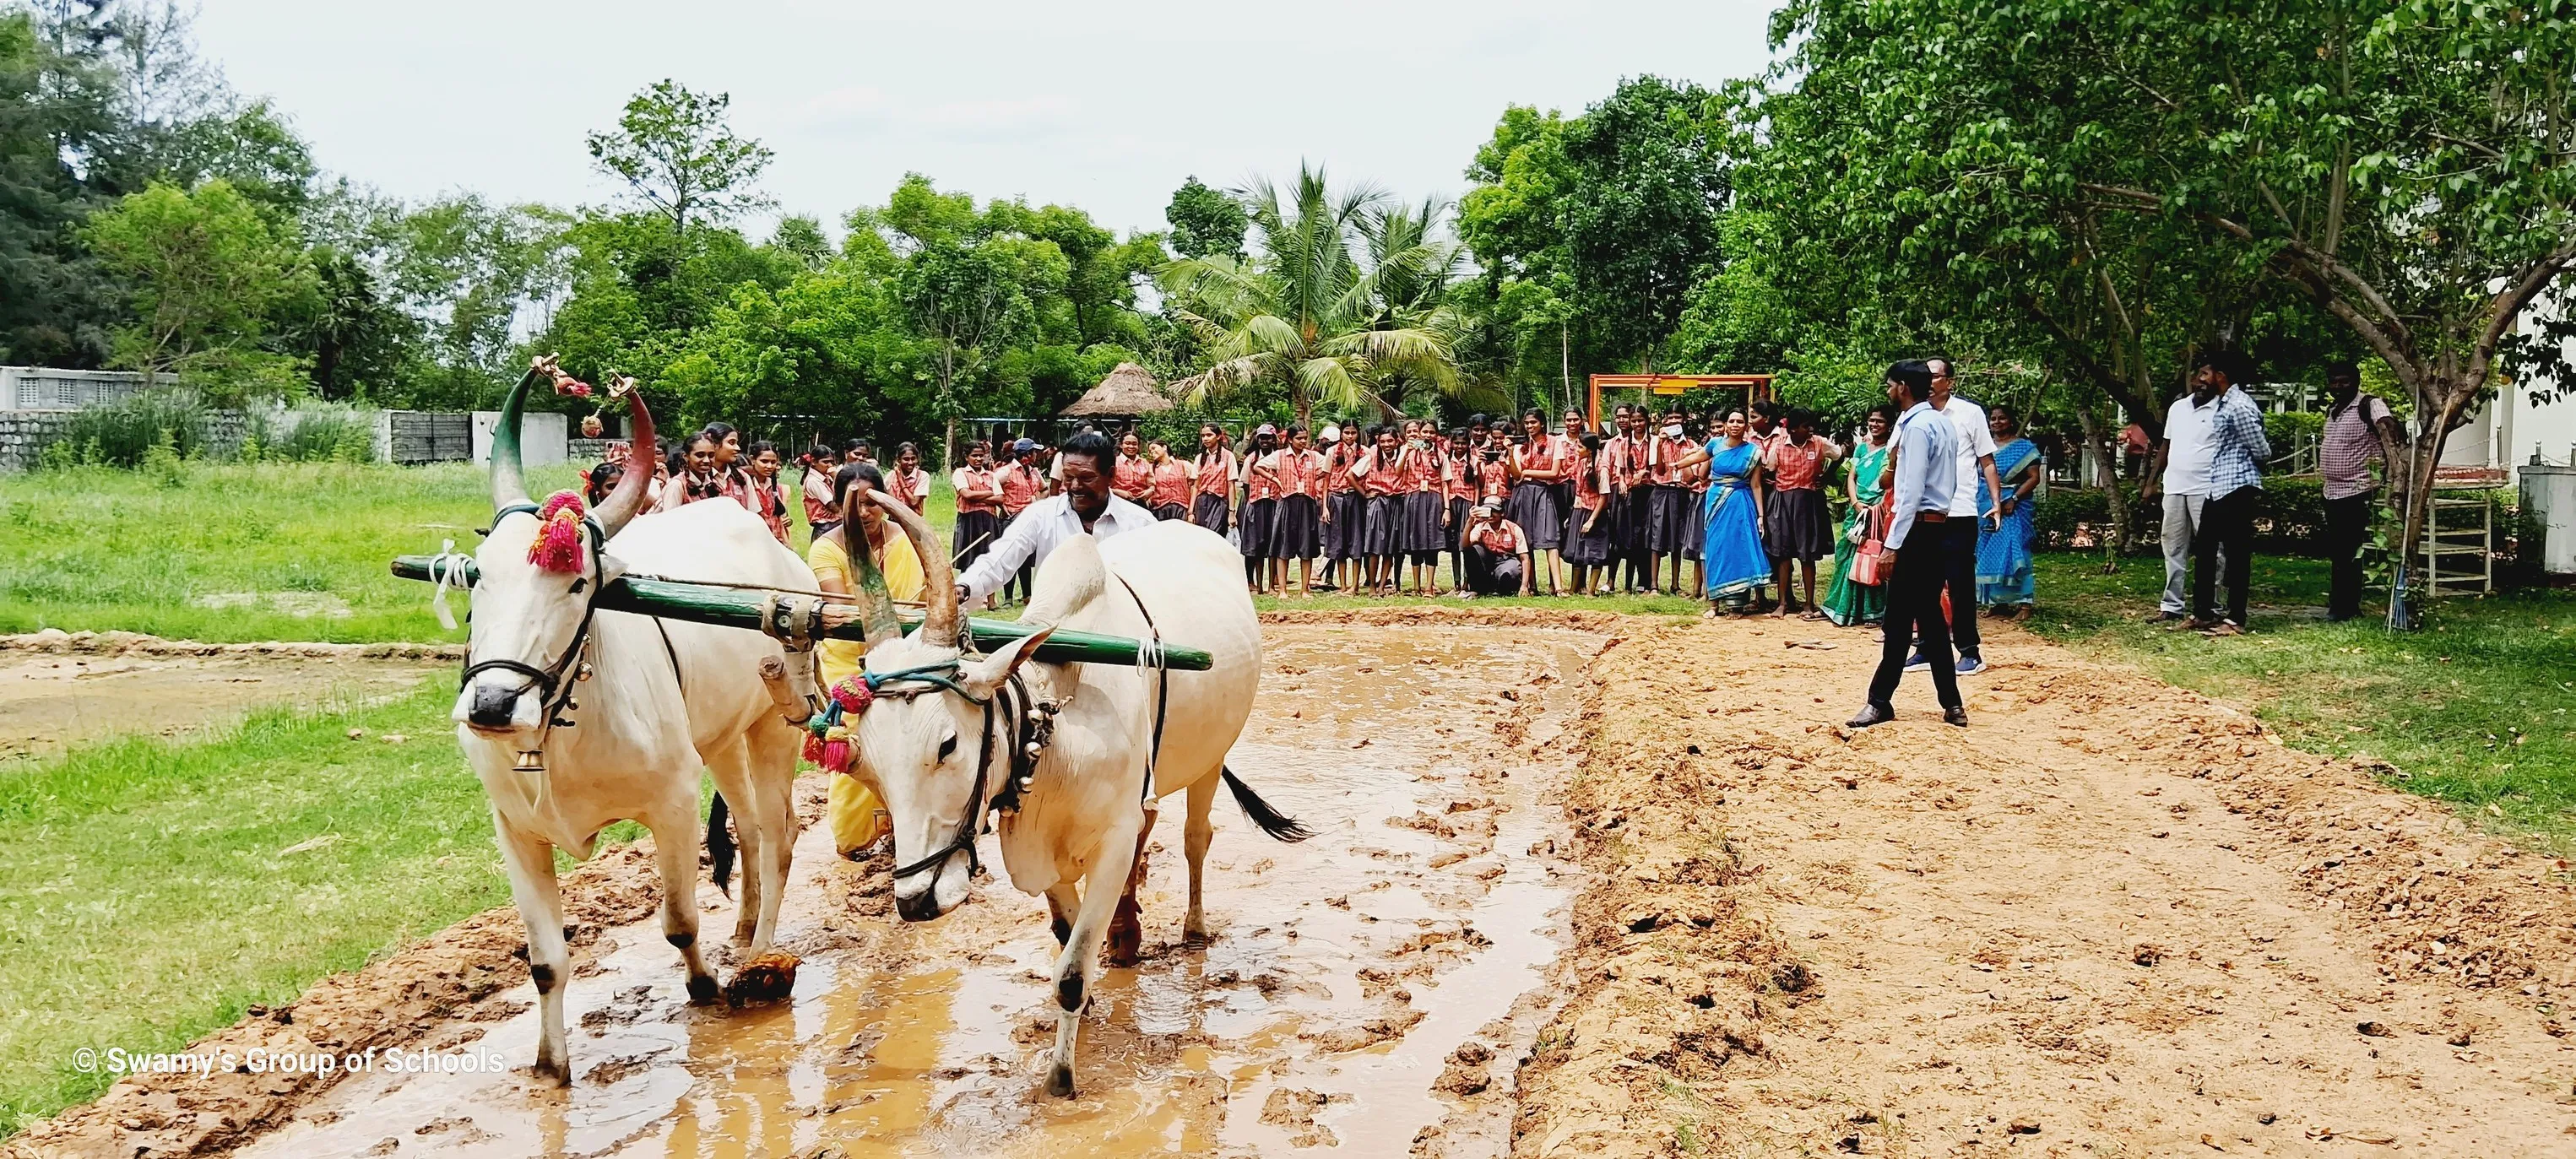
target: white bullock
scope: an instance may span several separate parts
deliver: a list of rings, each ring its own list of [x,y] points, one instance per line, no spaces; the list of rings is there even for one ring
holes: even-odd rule
[[[1257,616],[1241,581],[1241,556],[1219,536],[1186,522],[1172,520],[1103,540],[1078,535],[1061,545],[1040,565],[1024,621],[1046,627],[988,657],[960,655],[958,601],[945,554],[917,515],[887,502],[927,565],[927,618],[913,636],[871,646],[866,669],[881,685],[857,723],[854,769],[872,782],[894,817],[897,912],[913,922],[934,918],[967,899],[976,831],[997,795],[1005,800],[996,828],[1004,865],[1015,888],[1047,897],[1061,949],[1052,971],[1060,1018],[1048,1091],[1070,1096],[1078,1028],[1106,934],[1114,954],[1132,962],[1139,934],[1133,892],[1158,799],[1186,791],[1185,851],[1189,870],[1186,936],[1205,938],[1202,883],[1212,804],[1221,780],[1261,829],[1280,840],[1302,840],[1307,831],[1263,802],[1223,764],[1250,714],[1260,677],[1261,641]],[[1161,672],[1115,665],[1032,663],[1034,647],[1056,628],[1121,635],[1206,649],[1214,660],[1208,671]],[[1013,782],[1013,758],[1035,742],[1044,743],[1023,788]],[[1155,755],[1157,701],[1165,714]]]
[[[603,827],[634,819],[654,834],[665,937],[682,954],[692,1003],[712,1003],[721,992],[697,944],[696,881],[700,770],[706,768],[735,815],[745,868],[736,933],[755,956],[735,980],[754,997],[775,997],[778,970],[792,978],[793,960],[769,955],[796,831],[790,792],[802,736],[781,715],[759,676],[763,660],[783,659],[781,645],[761,633],[594,609],[602,586],[630,570],[682,578],[800,587],[812,578],[755,516],[734,502],[704,502],[641,518],[654,443],[651,417],[638,395],[628,394],[638,458],[580,531],[577,557],[559,571],[531,559],[541,522],[521,480],[518,421],[528,385],[551,367],[541,363],[505,402],[491,457],[495,523],[477,554],[467,670],[453,712],[463,750],[487,791],[512,892],[527,931],[528,959],[542,1017],[535,1074],[570,1084],[563,987],[571,978],[553,850],[587,859]],[[810,673],[810,664],[787,664],[789,673]]]

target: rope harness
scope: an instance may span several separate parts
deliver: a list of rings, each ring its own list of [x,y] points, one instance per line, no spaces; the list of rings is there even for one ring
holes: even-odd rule
[[[599,564],[605,536],[602,526],[586,514],[580,522],[590,546],[589,565],[576,581],[589,587],[582,618],[565,649],[550,665],[542,667],[513,658],[473,660],[469,641],[469,658],[460,676],[460,692],[482,672],[500,670],[527,677],[519,693],[537,692],[541,706],[539,734],[535,752],[541,752],[554,727],[573,727],[575,722],[559,715],[562,711],[578,709],[578,703],[572,700],[573,685],[584,673],[575,667],[589,640],[589,631],[598,609],[598,601],[606,586]],[[539,507],[525,502],[498,510],[494,517],[495,524],[513,514],[539,515]],[[461,566],[441,557],[442,569],[453,573]],[[677,679],[678,669],[674,654],[674,674]]]
[[[883,696],[909,701],[927,693],[952,692],[982,708],[982,725],[974,784],[967,807],[947,844],[891,871],[896,881],[939,869],[961,849],[969,859],[969,876],[982,870],[976,844],[985,815],[990,811],[1017,812],[1023,796],[1033,788],[1036,765],[1052,741],[1056,720],[1070,700],[1051,702],[1034,697],[1017,671],[991,697],[977,698],[959,681],[961,659],[881,673],[863,672],[832,690],[830,706],[808,726],[818,739]],[[1149,816],[1159,808],[1152,788],[1168,709],[1169,668],[1158,630],[1141,597],[1122,577],[1120,581],[1147,624],[1147,636],[1139,642],[1139,674],[1150,671],[1156,684],[1152,731],[1139,802]],[[1006,751],[1010,772],[998,789],[992,789],[990,772],[996,747]]]
[[[961,850],[968,856],[970,877],[982,869],[975,842],[989,810],[1016,811],[1022,795],[1032,786],[1036,762],[1051,741],[1054,719],[1062,705],[1035,699],[1017,672],[991,697],[976,698],[960,681],[961,660],[951,660],[884,673],[862,672],[833,689],[831,705],[810,726],[818,738],[883,697],[909,701],[927,693],[952,692],[981,708],[982,714],[975,778],[969,801],[948,843],[891,873],[898,881],[940,868]],[[1011,771],[998,792],[990,787],[994,749],[1006,748]]]

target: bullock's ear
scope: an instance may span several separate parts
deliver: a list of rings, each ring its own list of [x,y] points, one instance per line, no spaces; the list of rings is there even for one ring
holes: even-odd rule
[[[627,565],[618,557],[602,552],[599,556],[600,583],[605,584],[613,582],[625,575]]]
[[[1022,637],[989,656],[965,667],[961,673],[963,684],[971,695],[978,699],[987,698],[1033,655],[1037,647],[1050,637],[1055,628],[1050,625]]]

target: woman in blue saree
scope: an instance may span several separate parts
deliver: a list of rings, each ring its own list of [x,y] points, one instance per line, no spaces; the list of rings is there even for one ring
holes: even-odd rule
[[[1742,411],[1730,412],[1719,435],[1675,464],[1682,469],[1706,462],[1710,469],[1710,485],[1702,502],[1705,521],[1701,552],[1704,571],[1704,594],[1710,602],[1709,616],[1721,615],[1729,605],[1745,606],[1752,592],[1772,581],[1772,563],[1759,537],[1763,482],[1757,446],[1746,439],[1748,424]]]
[[[1999,504],[1981,477],[1978,482],[1980,514],[2000,516],[1992,527],[1982,520],[1975,566],[1979,601],[1995,617],[2026,621],[2035,603],[2035,569],[2031,547],[2035,533],[2036,491],[2043,477],[2042,458],[2036,446],[2021,434],[2017,415],[2011,406],[1999,404],[1989,409],[1989,425],[1997,444],[1994,459],[1995,473],[2004,490]]]

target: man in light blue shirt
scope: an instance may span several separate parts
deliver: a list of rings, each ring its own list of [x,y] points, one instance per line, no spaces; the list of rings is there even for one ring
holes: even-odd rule
[[[1892,697],[1904,673],[1909,647],[1918,639],[1947,723],[1964,727],[1968,721],[1959,693],[1949,625],[1939,606],[1946,573],[1943,535],[1957,486],[1957,435],[1950,420],[1929,406],[1933,374],[1927,362],[1906,360],[1891,367],[1887,375],[1888,396],[1902,412],[1892,443],[1894,447],[1889,526],[1885,535],[1887,608],[1883,628],[1882,660],[1869,687],[1867,704],[1848,726],[1861,729],[1893,719]]]

